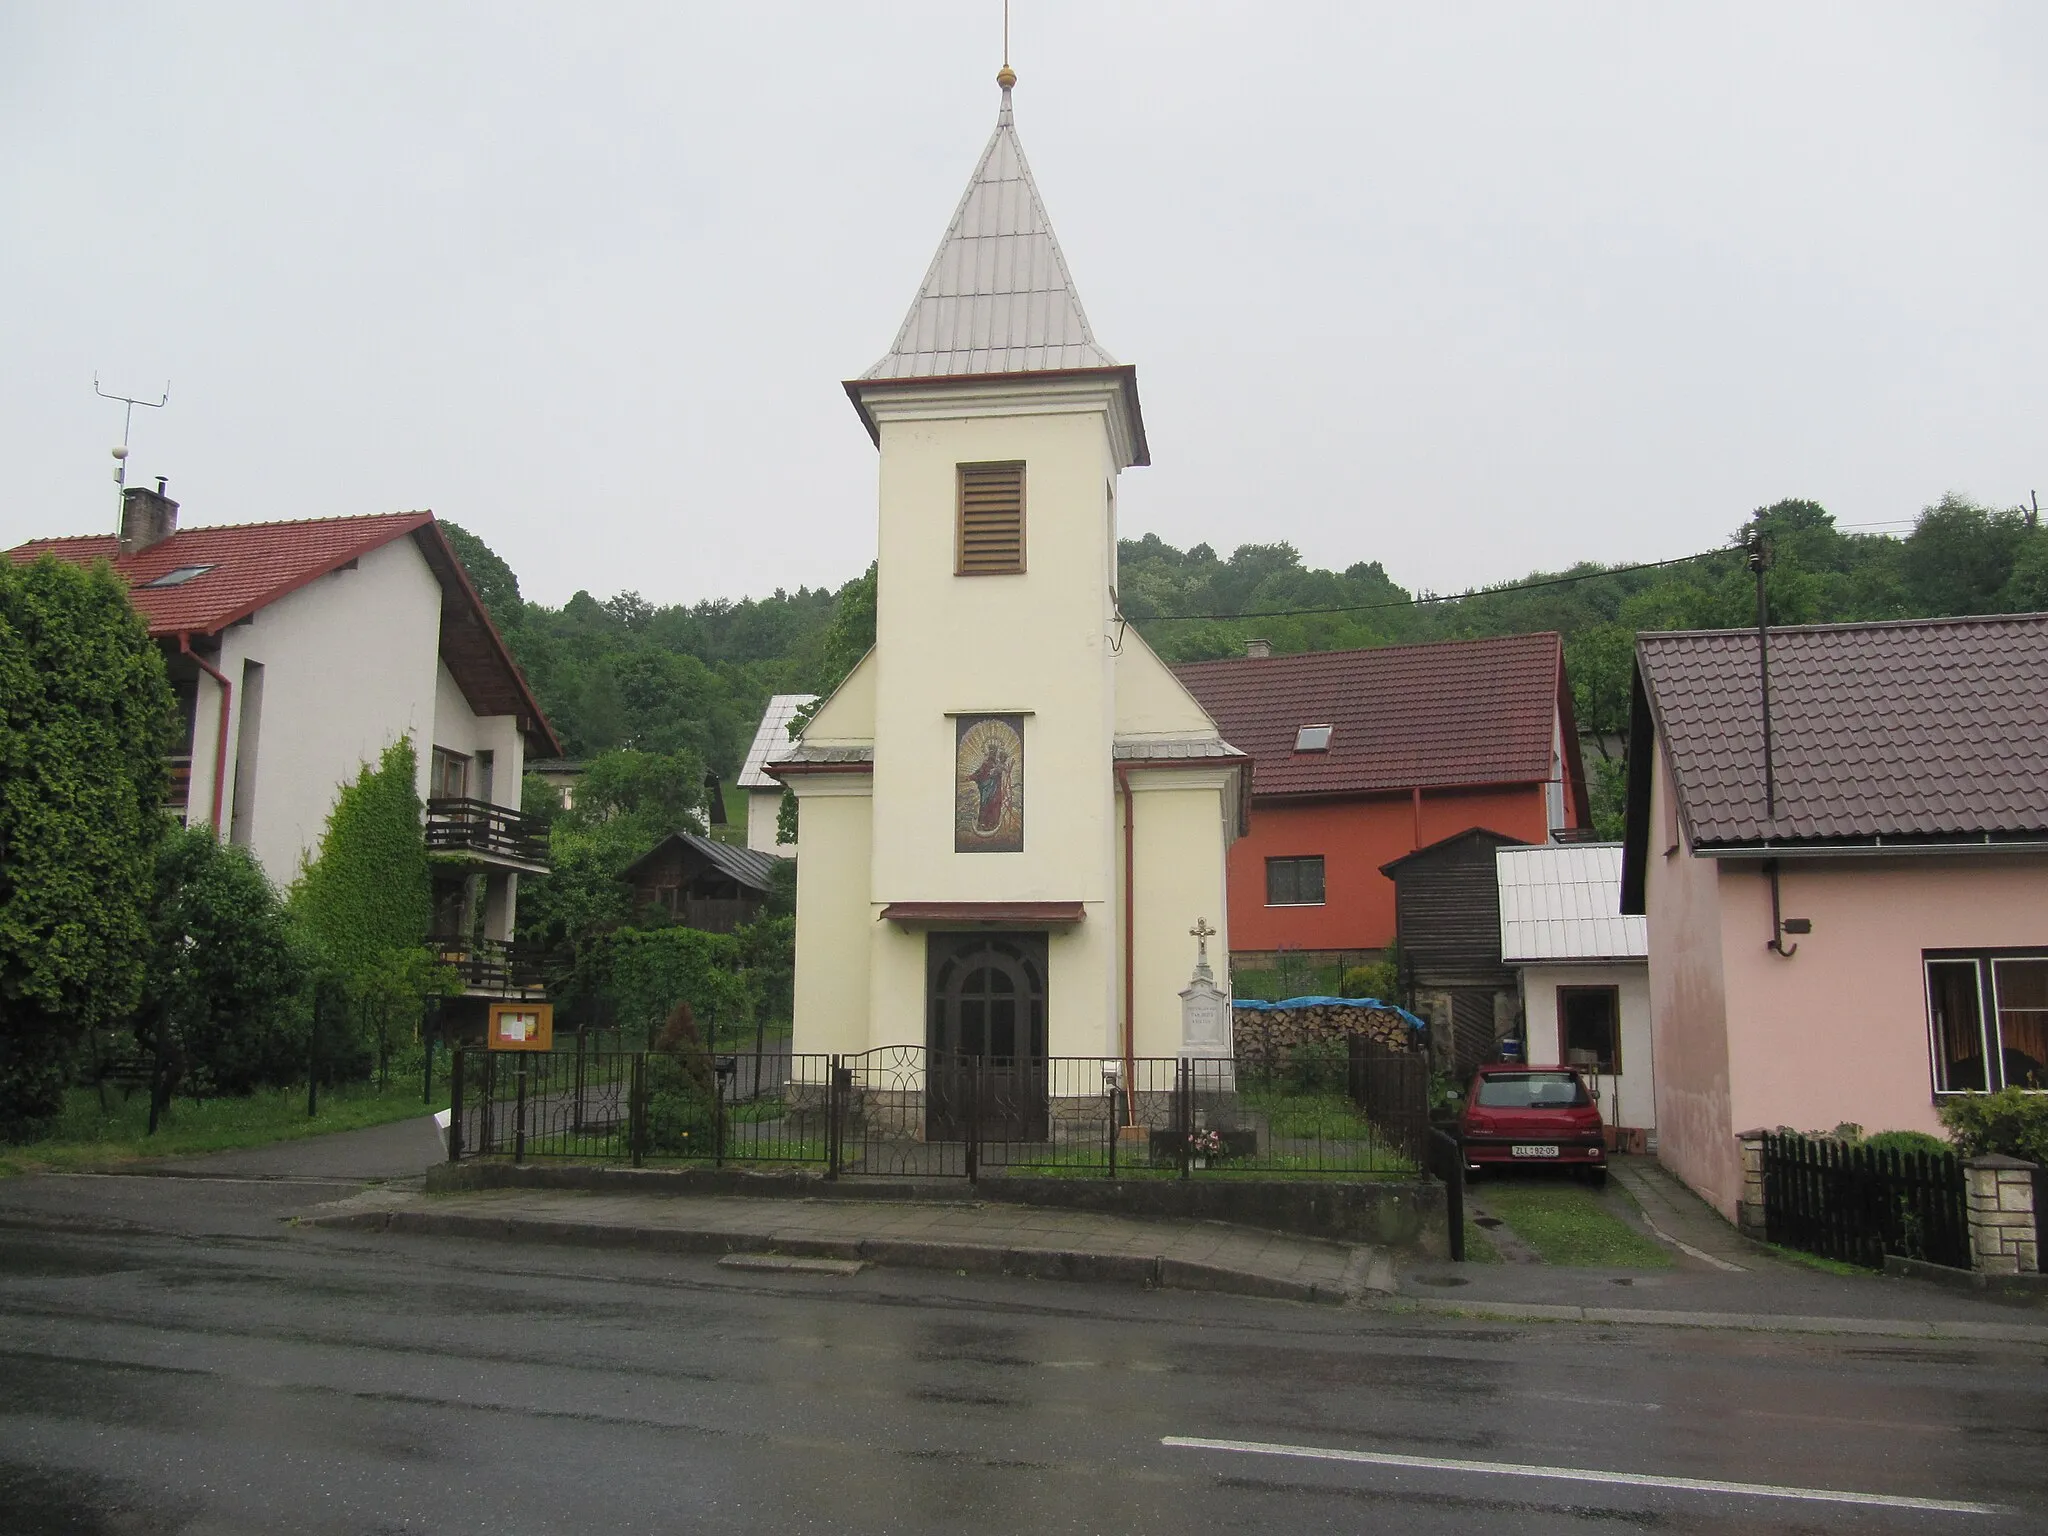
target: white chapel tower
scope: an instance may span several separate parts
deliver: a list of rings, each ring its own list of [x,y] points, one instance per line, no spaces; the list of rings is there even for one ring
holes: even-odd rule
[[[796,792],[800,812],[795,1051],[845,1053],[902,1045],[1023,1063],[1053,1057],[1174,1056],[1182,1051],[1180,993],[1197,958],[1196,923],[1226,924],[1225,850],[1238,828],[1248,763],[1117,612],[1117,482],[1122,470],[1149,462],[1135,373],[1097,343],[1016,136],[1007,66],[996,127],[890,351],[846,389],[880,452],[877,645],[769,769]]]

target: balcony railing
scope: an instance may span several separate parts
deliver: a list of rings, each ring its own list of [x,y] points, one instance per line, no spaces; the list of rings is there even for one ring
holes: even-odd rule
[[[175,754],[166,758],[169,777],[164,808],[173,815],[182,817],[188,808],[192,771],[192,759],[190,754]]]
[[[425,831],[427,846],[432,852],[473,854],[542,866],[547,860],[547,845],[536,826],[519,812],[489,802],[465,798],[435,798],[427,801]]]
[[[438,936],[427,939],[427,946],[444,963],[456,969],[466,990],[513,997],[545,988],[539,954],[523,945],[493,940],[474,941],[460,936]]]

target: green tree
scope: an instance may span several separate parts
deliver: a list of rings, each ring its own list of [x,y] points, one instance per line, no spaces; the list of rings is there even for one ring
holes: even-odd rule
[[[137,1031],[144,1048],[153,1047],[155,1022],[160,1017],[169,1025],[173,1055],[193,1089],[242,1095],[259,1086],[279,1086],[299,1079],[306,1053],[308,959],[277,892],[245,848],[219,843],[209,827],[175,828],[162,842],[156,857],[156,894],[151,913],[152,947],[149,994]]]
[[[524,617],[525,609],[517,577],[509,565],[480,539],[455,523],[442,520],[439,524],[494,621],[503,633],[517,626]]]
[[[155,848],[164,826],[165,756],[173,741],[173,704],[160,655],[118,580],[104,564],[85,569],[44,558],[25,566],[0,565],[0,1139],[31,1135],[59,1111],[72,1051],[86,1030],[124,1019],[140,999]]]
[[[708,1045],[721,1028],[729,1030],[751,1020],[753,1000],[743,969],[741,941],[730,934],[714,934],[683,927],[652,929],[623,928],[603,937],[585,957],[588,985],[609,995],[615,1002],[619,1027],[642,1033],[649,1043],[679,1004],[689,1004],[698,1030]]]
[[[385,1059],[396,1041],[419,1022],[422,998],[448,990],[449,978],[424,947],[432,916],[431,869],[423,832],[423,807],[417,791],[418,758],[409,735],[388,745],[375,768],[365,764],[355,782],[342,786],[317,852],[290,893],[289,904],[312,945],[321,976],[344,991],[358,1029],[346,1040],[321,1039],[320,1055],[331,1076],[364,1072],[372,1050]]]
[[[1951,494],[1923,512],[1905,546],[1903,568],[1906,588],[1918,612],[1926,616],[2002,612],[2014,565],[2033,531],[2019,510],[1993,511]]]
[[[552,794],[530,777],[522,800],[539,805],[548,799],[550,873],[522,880],[518,936],[543,954],[551,991],[567,1013],[588,1015],[603,994],[604,969],[586,964],[586,955],[606,934],[633,921],[631,893],[619,877],[626,868],[675,830],[703,833],[704,769],[695,753],[660,754],[618,750],[592,759],[576,784],[573,807],[562,809]]]

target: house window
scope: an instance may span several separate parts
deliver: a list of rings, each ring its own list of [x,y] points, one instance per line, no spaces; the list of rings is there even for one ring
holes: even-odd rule
[[[1024,466],[1023,462],[958,465],[958,517],[956,573],[963,576],[1018,574],[1024,572]]]
[[[1936,1093],[1992,1092],[2007,1087],[2048,1091],[2048,953],[1926,956],[1925,969],[1934,1083]]]
[[[467,797],[469,757],[440,747],[433,748],[430,772],[429,797],[439,799],[458,799]]]
[[[1328,724],[1304,724],[1298,730],[1294,750],[1298,753],[1326,752],[1329,748],[1334,728]]]
[[[1322,856],[1271,857],[1266,860],[1267,906],[1320,905],[1325,904],[1324,860]]]
[[[1601,1072],[1618,1074],[1622,1069],[1620,1050],[1620,1014],[1618,986],[1566,986],[1557,988],[1559,1042],[1564,1065]]]

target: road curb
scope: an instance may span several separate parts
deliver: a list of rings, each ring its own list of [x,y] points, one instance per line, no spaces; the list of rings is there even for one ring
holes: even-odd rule
[[[2003,1342],[2048,1345],[2048,1326],[1949,1320],[1915,1320],[1600,1307],[1536,1303],[1518,1303],[1403,1296],[1378,1303],[1384,1309],[1518,1321],[1572,1322],[1613,1325],[1672,1327],[1737,1331],[1853,1335],[1953,1342]]]
[[[405,1209],[374,1209],[305,1217],[303,1225],[366,1232],[536,1243],[700,1255],[771,1251],[792,1256],[858,1261],[881,1266],[1196,1291],[1338,1306],[1350,1300],[1343,1286],[1320,1285],[1216,1265],[1159,1256],[892,1238],[832,1238],[630,1225]]]

